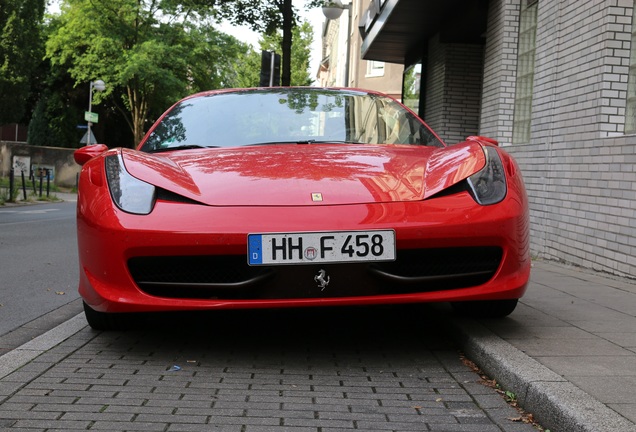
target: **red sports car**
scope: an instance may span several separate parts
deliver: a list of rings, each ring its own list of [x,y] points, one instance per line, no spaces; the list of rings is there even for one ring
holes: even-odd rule
[[[138,312],[379,304],[450,301],[457,310],[481,316],[504,316],[512,312],[526,288],[530,272],[528,206],[520,170],[513,159],[492,140],[476,136],[449,147],[414,113],[387,95],[361,90],[292,87],[211,91],[190,96],[175,104],[154,124],[136,150],[95,145],[76,150],[75,160],[83,166],[79,184],[77,219],[80,272],[79,289],[90,326],[100,329],[119,328],[127,312]]]

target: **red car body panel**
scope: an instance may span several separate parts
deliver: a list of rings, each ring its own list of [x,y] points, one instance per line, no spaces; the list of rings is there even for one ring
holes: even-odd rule
[[[396,303],[517,299],[524,294],[530,274],[528,202],[520,172],[513,158],[486,139],[471,137],[466,142],[448,147],[433,147],[417,145],[335,145],[331,144],[254,146],[213,149],[197,149],[151,154],[125,149],[109,150],[87,161],[81,172],[78,195],[77,220],[80,272],[79,291],[86,304],[97,312],[134,312],[342,305],[362,305]],[[367,230],[390,229],[395,230],[397,251],[447,248],[498,247],[502,252],[500,264],[489,281],[475,286],[391,294],[301,298],[216,299],[212,298],[170,298],[148,294],[137,285],[128,268],[129,260],[136,257],[197,256],[229,255],[247,257],[247,234]],[[186,202],[159,197],[149,215],[128,214],[113,204],[106,177],[104,157],[121,154],[126,170],[134,177],[183,198]],[[506,173],[507,191],[504,200],[494,205],[481,206],[466,190],[445,194],[446,190],[481,170],[486,162],[483,147],[490,147],[499,154]],[[322,193],[323,201],[312,202],[312,193]]]
[[[122,150],[127,171],[137,178],[207,205],[222,206],[242,206],[247,202],[255,206],[323,205],[412,201],[425,199],[479,171],[486,163],[481,145],[474,142],[443,148],[397,145],[374,146],[362,145],[296,145],[291,151],[289,144],[209,150],[189,150],[167,157],[158,155],[150,156],[129,150]],[[311,203],[311,192],[321,192],[326,199],[322,203]],[[197,185],[211,185],[203,190]]]
[[[328,205],[309,205],[260,207],[250,206],[209,206],[158,201],[151,215],[140,216],[128,214],[114,207],[103,177],[103,161],[98,158],[89,163],[83,171],[78,201],[78,236],[81,267],[80,293],[87,303],[97,311],[110,312],[152,311],[229,308],[281,307],[501,299],[521,297],[525,291],[530,269],[527,202],[524,194],[518,194],[520,177],[513,176],[505,202],[495,206],[477,207],[467,192],[435,200]],[[227,300],[167,299],[151,296],[137,289],[126,267],[127,260],[133,256],[247,254],[247,232],[264,232],[360,230],[395,228],[398,249],[493,245],[502,247],[504,251],[503,263],[492,280],[483,286],[423,293],[344,298],[301,299]]]

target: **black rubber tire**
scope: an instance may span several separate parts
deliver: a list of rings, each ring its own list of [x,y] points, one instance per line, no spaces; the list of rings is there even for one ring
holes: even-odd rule
[[[105,313],[96,311],[89,306],[85,302],[83,303],[85,316],[90,327],[96,330],[126,330],[130,324],[130,318],[128,314],[112,313]]]
[[[504,300],[473,301],[459,302],[452,302],[451,304],[455,311],[462,315],[463,315],[475,318],[502,318],[507,316],[513,312],[517,305],[519,299],[508,299]]]

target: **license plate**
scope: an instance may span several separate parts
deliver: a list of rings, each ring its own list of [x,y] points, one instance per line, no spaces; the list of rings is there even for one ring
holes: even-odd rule
[[[395,260],[396,247],[394,230],[374,230],[370,231],[305,232],[248,234],[248,265],[273,265],[352,262],[389,261]]]

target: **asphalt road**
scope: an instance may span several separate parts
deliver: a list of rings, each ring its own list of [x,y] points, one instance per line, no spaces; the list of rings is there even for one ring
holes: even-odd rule
[[[0,207],[0,336],[5,334],[45,314],[79,298],[77,291],[78,268],[75,212],[75,202],[61,202],[57,203],[7,207]]]

